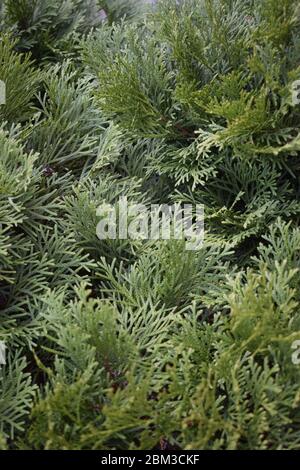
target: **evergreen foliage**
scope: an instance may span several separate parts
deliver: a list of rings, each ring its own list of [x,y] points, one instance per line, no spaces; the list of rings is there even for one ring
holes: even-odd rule
[[[2,0],[0,7],[0,78],[7,86],[6,104],[0,106],[0,340],[6,344],[6,365],[0,365],[0,449],[288,449],[300,449],[300,366],[292,362],[293,342],[300,339],[300,200],[300,106],[292,100],[293,83],[300,78],[300,9],[298,0],[158,0],[155,9],[129,0]],[[199,251],[189,252],[182,241],[99,240],[96,233],[97,207],[103,203],[116,204],[120,196],[144,205],[182,203],[205,204],[205,243]]]

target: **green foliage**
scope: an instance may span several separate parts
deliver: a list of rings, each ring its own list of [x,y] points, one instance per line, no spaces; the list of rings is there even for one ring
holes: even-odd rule
[[[1,418],[0,429],[3,439],[9,437],[13,439],[17,431],[24,431],[24,419],[29,412],[30,406],[31,405],[35,387],[31,383],[31,378],[29,373],[24,371],[26,364],[25,357],[21,358],[17,356],[13,358],[8,358],[6,369],[0,368],[0,404]]]
[[[98,0],[98,4],[102,11],[103,19],[107,21],[111,24],[114,22],[118,22],[124,18],[127,20],[131,20],[141,18],[144,13],[147,12],[147,1],[141,0]]]
[[[292,98],[293,83],[300,78],[300,12],[297,0],[160,0],[154,8],[129,1],[58,0],[52,1],[5,0],[0,7],[0,78],[7,86],[6,104],[0,106],[0,339],[6,346],[6,364],[0,364],[0,449],[173,449],[300,449],[300,367],[292,362],[293,342],[300,339],[299,301],[300,263],[299,193],[300,107]],[[200,251],[187,251],[183,240],[101,240],[97,237],[98,207],[104,203],[116,206],[121,196],[136,204],[203,204],[205,208],[205,241]]]
[[[39,102],[29,142],[35,149],[41,153],[41,162],[46,163],[75,166],[79,159],[81,164],[87,160],[93,161],[97,156],[100,144],[99,137],[104,130],[106,123],[99,112],[93,105],[93,101],[90,95],[91,86],[87,78],[76,80],[76,73],[68,61],[63,64],[50,67],[45,75],[44,83],[45,93],[38,96]]]
[[[37,91],[41,74],[31,67],[32,64],[28,55],[20,56],[13,50],[16,44],[16,40],[5,34],[1,34],[0,39],[0,79],[6,84],[6,106],[0,106],[0,117],[1,121],[18,122],[23,122],[31,116],[30,104],[31,104]]]
[[[84,33],[100,22],[97,20],[98,10],[96,0],[4,0],[1,12],[5,28],[14,32],[18,40],[17,46],[19,50],[31,50],[35,58],[44,60],[53,57],[62,52],[69,52],[71,49],[69,42],[73,43],[76,38],[76,34]]]

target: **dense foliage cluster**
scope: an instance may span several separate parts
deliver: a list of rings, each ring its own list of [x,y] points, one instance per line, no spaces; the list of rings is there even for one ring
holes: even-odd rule
[[[300,366],[292,362],[293,343],[300,338],[300,162],[300,105],[292,100],[293,83],[300,78],[300,8],[298,0],[165,0],[145,6],[131,0],[0,0],[0,78],[6,85],[6,104],[0,106],[0,340],[6,344],[7,360],[0,368],[0,449],[300,449]],[[101,240],[96,236],[97,207],[104,202],[115,204],[121,195],[144,205],[181,202],[205,205],[205,244],[199,251],[189,252],[181,241]]]

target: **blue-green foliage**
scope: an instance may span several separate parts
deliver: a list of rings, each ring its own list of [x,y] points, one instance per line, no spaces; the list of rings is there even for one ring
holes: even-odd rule
[[[53,1],[3,0],[0,9],[0,79],[7,84],[7,103],[0,107],[0,339],[6,343],[7,365],[0,365],[0,449],[283,449],[300,449],[300,367],[292,359],[294,341],[300,340],[299,293],[300,246],[299,199],[300,105],[292,100],[293,83],[300,78],[300,12],[297,0],[161,0],[151,9],[130,1],[57,0]],[[103,203],[116,204],[121,195],[138,204],[189,203],[205,205],[205,243],[199,251],[189,252],[181,241],[98,240],[96,208]]]

